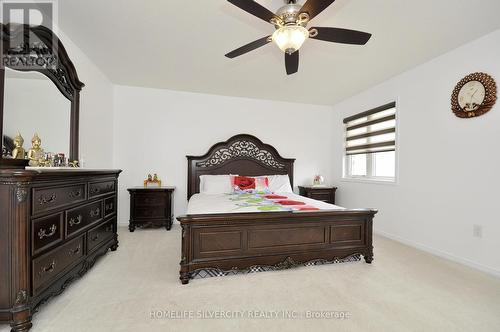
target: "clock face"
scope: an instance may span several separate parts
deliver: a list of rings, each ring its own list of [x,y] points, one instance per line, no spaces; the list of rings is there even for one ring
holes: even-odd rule
[[[478,110],[483,103],[485,99],[486,95],[486,90],[484,86],[481,82],[477,81],[470,81],[463,86],[459,93],[458,98],[458,102],[461,108],[465,111],[471,112]]]
[[[491,110],[495,105],[497,98],[497,88],[494,78],[485,73],[478,72],[466,76],[458,83],[453,91],[451,100],[453,113],[460,118],[471,118],[483,115]]]

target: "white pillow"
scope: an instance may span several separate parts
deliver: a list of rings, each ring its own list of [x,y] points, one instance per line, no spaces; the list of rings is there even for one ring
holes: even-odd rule
[[[271,192],[276,193],[293,193],[293,190],[290,183],[290,179],[288,175],[270,175],[272,176],[267,176],[269,180],[269,188]]]
[[[232,191],[230,175],[201,175],[200,178],[200,193],[207,194],[222,194],[231,193]]]

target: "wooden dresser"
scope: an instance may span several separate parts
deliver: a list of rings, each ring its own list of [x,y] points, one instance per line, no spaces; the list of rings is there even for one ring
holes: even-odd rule
[[[138,187],[128,189],[130,196],[130,219],[129,228],[130,232],[134,232],[137,227],[145,227],[149,226],[158,227],[164,227],[168,230],[171,229],[173,222],[173,215],[172,211],[174,187],[154,187],[150,188]]]
[[[86,273],[94,264],[98,257],[105,254],[110,248],[113,252],[118,248],[117,229],[117,181],[120,170],[89,171],[85,170],[57,170],[35,171],[9,169],[0,171],[0,322],[10,322],[14,331],[27,331],[31,326],[31,316],[38,306],[53,296],[60,294],[70,282]]]
[[[300,195],[306,197],[317,200],[332,204],[335,204],[335,199],[337,188],[335,187],[301,186],[299,186]]]

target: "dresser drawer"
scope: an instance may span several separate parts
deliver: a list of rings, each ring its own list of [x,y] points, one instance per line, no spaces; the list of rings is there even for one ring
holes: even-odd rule
[[[139,193],[141,194],[136,194],[134,198],[134,202],[135,206],[140,207],[148,207],[153,206],[160,207],[164,207],[168,205],[168,200],[169,198],[167,194],[161,193]]]
[[[97,247],[102,243],[113,238],[114,234],[115,234],[114,229],[114,224],[115,220],[111,220],[99,226],[92,230],[88,232],[88,236],[87,240],[88,246],[88,252],[90,252]]]
[[[103,196],[115,192],[115,181],[107,181],[103,182],[91,183],[89,185],[89,198],[93,198]]]
[[[50,211],[65,206],[81,202],[86,200],[86,185],[83,184],[61,187],[41,188],[33,188],[33,214],[35,215],[43,212]]]
[[[98,201],[93,203],[67,211],[65,220],[66,226],[66,236],[68,237],[76,233],[80,230],[103,219],[103,214],[102,201]]]
[[[33,220],[32,225],[32,254],[35,255],[46,249],[50,248],[59,243],[63,240],[63,227],[64,213],[59,214]]]
[[[116,207],[116,197],[114,196],[104,200],[104,216],[105,218],[114,214],[117,212]]]
[[[32,263],[32,270],[33,292],[35,296],[41,292],[46,286],[50,285],[50,282],[57,278],[60,273],[70,266],[77,260],[83,256],[84,252],[84,236],[81,236],[42,256],[33,260]]]

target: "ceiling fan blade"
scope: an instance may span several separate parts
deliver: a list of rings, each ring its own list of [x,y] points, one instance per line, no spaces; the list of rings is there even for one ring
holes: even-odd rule
[[[275,14],[269,10],[252,0],[227,0],[232,4],[249,13],[269,23],[273,18],[277,18]]]
[[[307,13],[309,16],[309,20],[313,20],[312,19],[323,11],[332,4],[335,0],[308,0],[303,6],[300,11],[300,13]]]
[[[241,47],[225,55],[226,57],[231,58],[231,59],[242,55],[261,47],[269,43],[270,41],[270,35],[265,37],[257,40]]]
[[[365,45],[370,39],[372,35],[369,33],[353,30],[343,29],[339,28],[319,27],[315,27],[310,30],[317,30],[318,34],[315,36],[309,38],[331,42],[348,44],[361,45]]]
[[[299,52],[297,49],[297,51],[291,54],[287,53],[285,53],[285,63],[287,75],[291,75],[297,72],[298,72],[299,64]]]

